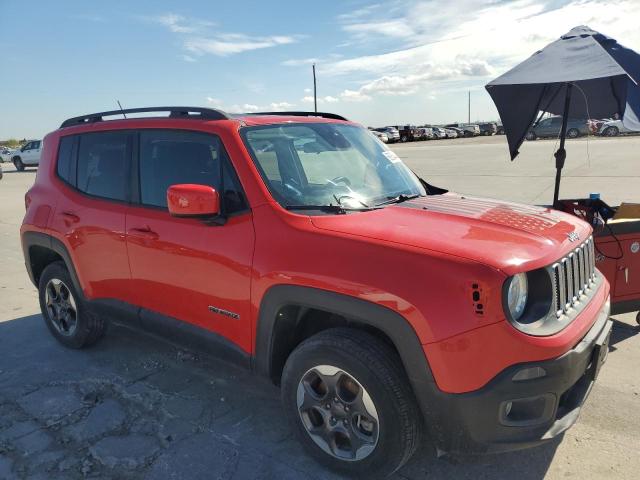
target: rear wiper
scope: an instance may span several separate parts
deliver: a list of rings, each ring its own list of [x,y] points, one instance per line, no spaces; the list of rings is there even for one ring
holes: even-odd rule
[[[374,209],[369,207],[363,208],[352,208],[344,207],[340,205],[286,205],[284,209],[291,210],[317,210],[325,212],[340,214],[345,214],[350,211],[367,211]]]
[[[405,194],[400,194],[400,195],[393,197],[391,197],[386,201],[376,204],[376,206],[379,206],[391,204],[400,203],[413,199],[420,197],[422,195],[416,194],[407,195]]]

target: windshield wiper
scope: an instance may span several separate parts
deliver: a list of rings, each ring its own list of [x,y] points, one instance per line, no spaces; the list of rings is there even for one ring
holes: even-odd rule
[[[374,209],[370,207],[364,208],[354,208],[344,207],[340,205],[286,205],[284,209],[291,210],[317,210],[325,212],[340,214],[345,214],[350,211],[369,211]]]
[[[391,204],[400,203],[413,199],[417,198],[421,196],[420,194],[414,194],[408,195],[404,194],[400,194],[400,195],[392,197],[391,197],[386,201],[376,204],[376,206],[379,206]]]

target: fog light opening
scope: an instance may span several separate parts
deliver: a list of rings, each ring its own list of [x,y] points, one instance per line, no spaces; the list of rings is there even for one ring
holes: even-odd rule
[[[503,425],[514,426],[528,426],[543,423],[550,419],[553,413],[556,398],[554,394],[549,393],[539,396],[521,399],[516,399],[502,402],[500,409],[500,420]]]

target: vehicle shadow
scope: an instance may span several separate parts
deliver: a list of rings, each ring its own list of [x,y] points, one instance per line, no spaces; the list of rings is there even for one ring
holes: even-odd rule
[[[6,448],[0,451],[0,464],[4,455],[13,472],[26,472],[27,476],[47,475],[50,471],[68,472],[81,471],[108,478],[202,478],[321,479],[342,478],[328,472],[305,454],[283,417],[277,387],[249,372],[211,356],[192,352],[159,339],[118,327],[110,327],[106,337],[93,347],[82,350],[65,349],[48,333],[40,314],[0,322],[0,441]],[[544,477],[561,440],[557,439],[538,448],[498,455],[463,458],[436,458],[434,447],[426,443],[394,477],[399,479],[438,478],[513,478],[537,480]],[[25,424],[36,425],[39,438],[26,442],[33,434],[13,440],[4,434]]]
[[[613,324],[610,340],[609,347],[609,351],[615,351],[616,349],[615,345],[639,334],[640,334],[640,328],[618,320],[613,317],[611,317]]]

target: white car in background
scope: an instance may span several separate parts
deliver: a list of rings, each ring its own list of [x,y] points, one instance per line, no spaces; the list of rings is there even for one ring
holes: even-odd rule
[[[374,130],[370,130],[379,140],[386,144],[387,143],[389,142],[389,139],[386,133],[381,132]]]
[[[444,128],[447,138],[456,138],[458,137],[458,133],[454,130],[449,128]]]
[[[598,135],[605,136],[617,136],[621,134],[640,133],[640,132],[628,129],[623,124],[621,120],[608,119],[601,125],[598,131]]]
[[[17,171],[24,171],[26,166],[38,166],[40,161],[42,141],[40,140],[30,140],[19,150],[14,152],[11,159]]]
[[[5,147],[0,147],[0,162],[4,163],[5,162],[10,162],[14,154],[15,150]]]

